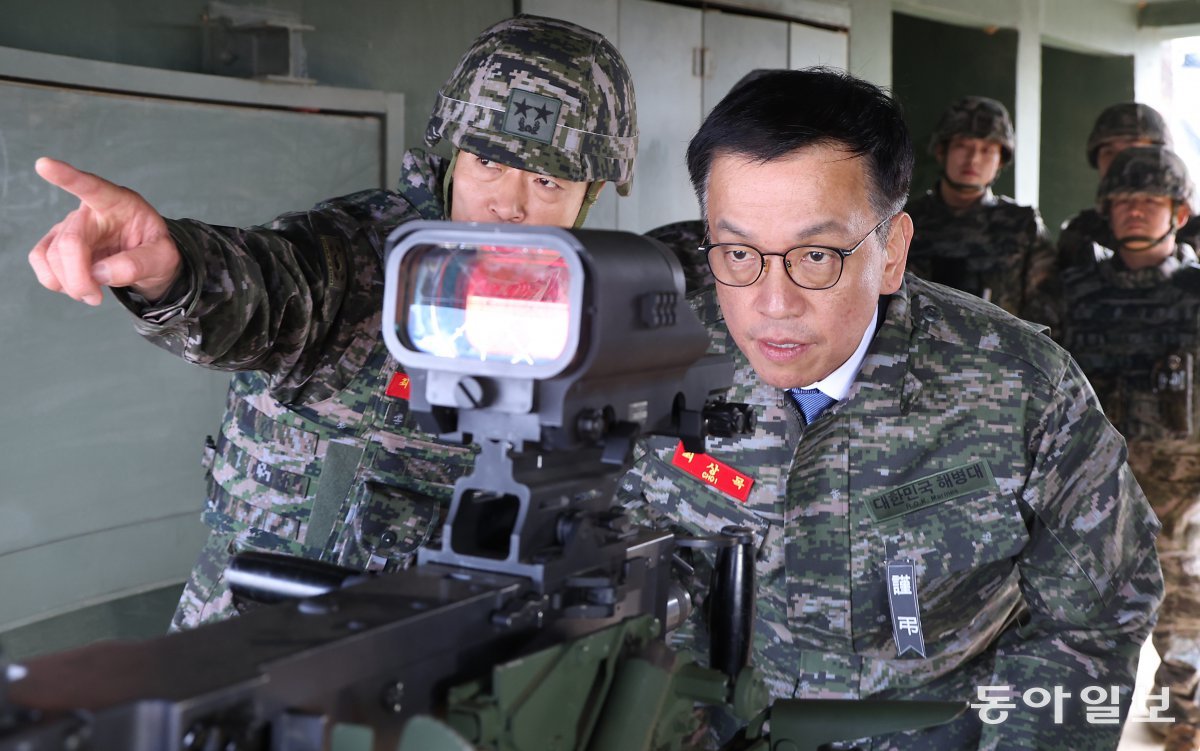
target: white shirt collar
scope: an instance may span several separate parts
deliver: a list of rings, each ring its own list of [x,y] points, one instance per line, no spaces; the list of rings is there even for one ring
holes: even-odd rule
[[[841,366],[828,376],[814,383],[803,387],[807,389],[816,388],[826,395],[838,401],[844,400],[848,394],[852,385],[860,370],[868,348],[878,325],[879,309],[877,305],[871,321],[866,329],[856,350]]]

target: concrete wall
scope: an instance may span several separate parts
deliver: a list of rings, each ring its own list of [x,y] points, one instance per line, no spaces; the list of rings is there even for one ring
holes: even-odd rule
[[[1134,58],[1136,98],[1154,105],[1162,102],[1160,43],[1165,31],[1137,29],[1137,4],[1121,0],[892,0],[728,0],[721,4],[837,27],[850,27],[850,72],[887,87],[892,83],[892,12],[981,29],[1000,27],[1016,30],[1018,34],[1014,108],[1018,145],[1014,168],[1014,195],[1023,202],[1036,203],[1040,194],[1041,44],[1087,53],[1125,55]],[[316,30],[304,34],[312,76],[324,84],[404,92],[407,98],[406,131],[410,145],[419,143],[435,89],[449,72],[461,51],[480,29],[524,6],[519,0],[349,0],[337,3],[296,0],[233,0],[233,4],[265,6],[297,13]],[[0,0],[6,22],[0,25],[0,45],[145,66],[197,71],[201,54],[199,22],[207,0],[59,0],[37,3]],[[563,16],[583,21],[609,35],[619,28],[618,0],[537,0],[528,4],[539,13],[560,9]]]
[[[303,22],[316,28],[303,34],[311,77],[325,85],[402,92],[406,95],[405,133],[408,145],[419,145],[433,102],[434,93],[480,30],[514,12],[514,0],[341,0],[337,2],[294,0],[227,0],[230,5],[266,7],[297,14]],[[51,0],[47,2],[1,1],[0,46],[149,67],[192,72],[201,72],[202,39],[201,20],[208,0]]]

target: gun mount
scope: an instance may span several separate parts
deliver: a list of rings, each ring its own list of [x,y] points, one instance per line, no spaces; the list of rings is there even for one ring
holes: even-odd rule
[[[346,738],[358,732],[359,748],[431,751],[479,747],[502,749],[680,749],[694,727],[696,703],[718,705],[748,724],[736,747],[767,750],[765,688],[749,661],[753,613],[753,544],[736,528],[704,544],[722,547],[719,586],[736,604],[715,628],[713,667],[703,667],[664,646],[663,629],[686,617],[686,600],[671,575],[675,544],[672,534],[633,527],[613,501],[614,485],[630,465],[633,442],[643,432],[677,436],[688,450],[703,451],[706,432],[749,430],[754,413],[722,401],[734,375],[728,360],[706,355],[707,335],[683,300],[683,275],[677,260],[653,240],[621,233],[444,223],[412,223],[394,233],[387,262],[383,336],[411,379],[411,408],[430,433],[482,446],[474,473],[457,481],[440,543],[421,550],[416,568],[376,577],[262,556],[242,558],[228,576],[242,589],[279,602],[225,622],[140,643],[108,642],[7,667],[0,706],[0,751],[112,749],[136,751],[309,751],[350,748]],[[797,750],[819,748],[831,740],[936,724],[963,711],[958,704],[825,702],[781,707],[770,730]],[[838,708],[849,714],[839,723],[828,723]]]

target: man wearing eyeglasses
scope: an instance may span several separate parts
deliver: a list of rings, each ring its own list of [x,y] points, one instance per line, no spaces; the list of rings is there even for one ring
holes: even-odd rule
[[[733,356],[737,371],[729,399],[753,404],[759,421],[752,436],[709,440],[706,454],[690,454],[666,439],[650,439],[622,487],[623,499],[637,516],[688,534],[710,534],[729,524],[750,527],[759,543],[753,656],[775,697],[956,700],[977,705],[948,725],[861,742],[862,747],[896,749],[1113,749],[1120,725],[1090,722],[1091,701],[1103,697],[1112,713],[1128,711],[1137,657],[1162,595],[1162,577],[1152,541],[1158,524],[1125,463],[1124,443],[1105,418],[1077,364],[1037,328],[975,298],[903,273],[913,225],[903,208],[911,179],[912,147],[896,103],[871,84],[831,71],[773,71],[731,92],[710,114],[689,146],[688,163],[710,236],[704,249],[717,284],[696,301],[711,330],[713,350]],[[704,655],[708,636],[700,614],[674,637]],[[729,718],[712,717],[713,727],[729,733]],[[703,578],[707,558],[693,559]]]

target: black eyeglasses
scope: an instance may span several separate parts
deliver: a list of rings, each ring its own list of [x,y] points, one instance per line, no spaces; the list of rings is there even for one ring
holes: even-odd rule
[[[888,216],[882,220],[851,248],[845,249],[814,245],[799,246],[782,253],[765,253],[751,245],[735,243],[702,244],[699,249],[705,252],[710,270],[719,283],[734,287],[745,287],[754,284],[761,276],[766,266],[766,256],[779,256],[783,258],[785,268],[790,279],[800,287],[813,290],[827,289],[836,285],[842,274],[845,258],[853,253],[892,216]]]

